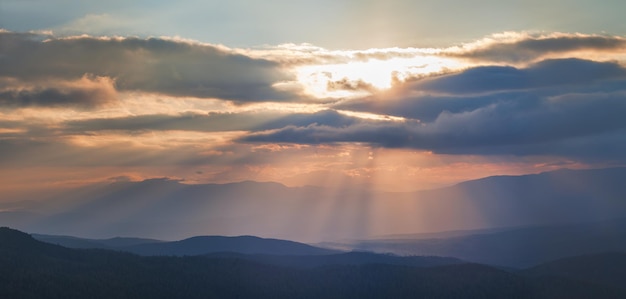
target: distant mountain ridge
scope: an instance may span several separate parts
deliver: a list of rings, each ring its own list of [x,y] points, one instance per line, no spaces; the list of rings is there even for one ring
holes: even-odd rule
[[[43,243],[20,231],[2,227],[0,231],[0,298],[274,298],[414,298],[418,297],[435,298],[625,298],[626,291],[623,287],[623,276],[617,278],[604,275],[586,275],[585,270],[592,269],[612,274],[621,272],[607,271],[607,267],[626,264],[626,254],[600,255],[591,258],[579,257],[557,261],[519,272],[511,272],[479,264],[455,264],[427,267],[387,264],[336,264],[305,269],[271,265],[230,257],[142,257],[137,255],[107,250],[68,249],[61,246]],[[575,276],[568,276],[571,271],[575,272]]]
[[[267,239],[251,236],[226,237],[224,236],[199,236],[177,241],[171,242],[149,243],[123,247],[123,250],[142,255],[172,255],[176,256],[193,255],[199,255],[218,252],[233,252],[245,254],[262,254],[285,255],[321,255],[337,253],[339,251],[321,248],[305,244],[291,241],[274,239]]]
[[[96,239],[82,238],[70,236],[44,235],[45,234],[32,234],[33,238],[48,243],[55,244],[70,248],[79,249],[91,249],[95,248],[108,249],[113,249],[141,244],[154,243],[159,243],[165,241],[153,239],[139,238],[117,237],[106,239]]]
[[[494,176],[463,182],[450,187],[419,192],[419,196],[430,201],[444,201],[456,204],[449,216],[464,217],[464,213],[475,210],[475,217],[482,217],[483,221],[494,224],[493,227],[504,227],[569,223],[597,221],[615,218],[626,217],[626,201],[623,196],[626,192],[626,186],[623,182],[626,177],[626,167],[616,168],[575,170],[563,169],[544,173],[515,176]]]
[[[474,233],[467,231],[462,235],[454,235],[450,237],[427,238],[421,239],[377,239],[357,241],[353,243],[335,244],[334,248],[351,248],[376,252],[390,252],[402,255],[425,255],[450,256],[473,262],[511,267],[524,268],[552,260],[572,256],[600,253],[610,251],[626,251],[626,218],[605,221],[562,225],[522,227],[490,231],[478,230]]]
[[[268,255],[227,253],[227,252],[204,255],[213,258],[224,258],[224,257],[244,259],[260,263],[293,268],[301,268],[308,269],[327,266],[337,266],[379,264],[418,267],[432,267],[448,265],[463,264],[468,263],[459,259],[451,257],[425,256],[401,256],[390,254],[382,254],[370,252],[366,252],[352,251],[353,252],[337,253],[322,255]]]
[[[411,239],[412,235],[403,238],[375,239],[341,243],[322,243],[319,247],[291,241],[261,238],[249,236],[232,237],[216,236],[202,236],[171,242],[137,238],[121,238],[125,243],[111,244],[112,239],[100,240],[83,239],[65,236],[61,237],[33,235],[40,240],[73,248],[101,248],[130,252],[146,256],[164,255],[171,256],[183,256],[200,255],[243,258],[248,260],[279,265],[288,265],[305,267],[351,261],[355,264],[383,262],[387,264],[436,265],[459,263],[452,258],[435,258],[428,260],[424,257],[452,257],[471,262],[515,268],[525,268],[556,259],[586,254],[593,254],[611,251],[626,251],[626,218],[607,221],[564,225],[503,228],[496,230],[480,230],[421,235],[415,235],[416,239]],[[418,256],[414,263],[410,261],[411,256]],[[297,256],[308,256],[306,260]],[[349,252],[356,250],[362,252]],[[424,236],[435,236],[430,238]]]
[[[445,231],[550,225],[598,221],[626,216],[626,184],[621,183],[626,176],[626,167],[584,170],[564,170],[521,176],[496,176],[465,182],[446,188],[408,193],[377,192],[365,189],[351,189],[349,185],[331,189],[316,187],[289,187],[276,183],[245,182],[224,184],[186,185],[179,181],[162,178],[135,182],[121,182],[92,185],[55,195],[40,204],[23,205],[22,209],[0,212],[0,224],[44,234],[78,235],[99,238],[114,235],[136,235],[159,239],[177,239],[195,235],[258,235],[281,239],[314,242],[342,239],[366,239],[372,236]]]
[[[619,252],[610,252],[586,255],[570,257],[548,262],[523,271],[524,275],[530,275],[538,277],[564,277],[581,281],[586,281],[608,286],[619,288],[626,290],[626,250]]]
[[[251,236],[228,237],[224,236],[199,236],[172,242],[139,238],[115,238],[99,240],[78,238],[69,236],[56,236],[32,234],[34,238],[40,241],[77,249],[107,249],[128,252],[144,256],[203,256],[215,258],[237,258],[266,264],[302,268],[311,268],[332,265],[349,265],[382,264],[427,267],[465,263],[459,259],[448,257],[424,256],[400,256],[389,254],[380,254],[369,252],[345,252],[331,249],[316,247],[306,244],[286,240],[268,239]]]
[[[176,241],[165,241],[141,238],[122,238],[118,237],[107,239],[88,239],[66,236],[43,235],[33,234],[34,239],[71,248],[82,249],[96,248],[120,250],[146,256],[157,256],[161,255],[174,256],[188,256],[227,252],[246,254],[289,255],[322,255],[339,253],[340,251],[316,247],[307,244],[284,240],[263,238],[252,236],[198,236]]]

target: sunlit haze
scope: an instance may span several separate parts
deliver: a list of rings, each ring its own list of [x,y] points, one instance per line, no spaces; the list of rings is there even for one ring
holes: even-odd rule
[[[252,1],[155,1],[149,5],[143,2],[112,1],[110,5],[88,1],[9,1],[0,2],[0,183],[0,212],[18,210],[28,201],[44,200],[72,189],[75,195],[94,186],[157,179],[184,185],[221,184],[246,181],[275,182],[290,187],[319,187],[328,200],[316,205],[304,204],[272,207],[266,218],[251,210],[239,213],[233,219],[266,219],[261,226],[209,219],[192,232],[172,229],[160,236],[156,227],[148,237],[176,238],[198,234],[252,234],[312,241],[377,235],[486,227],[494,220],[468,206],[450,208],[469,211],[465,219],[432,219],[420,214],[420,201],[410,201],[405,193],[440,188],[488,176],[533,174],[565,168],[584,169],[625,166],[626,162],[626,30],[622,14],[626,7],[621,1],[528,1],[518,3],[497,1],[272,1],[268,4]],[[288,230],[287,226],[302,215],[315,213],[315,220]],[[119,211],[117,222],[152,205],[143,203],[134,210]],[[396,202],[380,194],[401,194]]]

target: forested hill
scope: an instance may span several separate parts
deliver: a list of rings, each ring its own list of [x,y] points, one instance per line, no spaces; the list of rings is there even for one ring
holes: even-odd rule
[[[398,265],[373,264],[359,265],[336,265],[302,269],[266,265],[237,258],[177,257],[142,257],[132,254],[98,249],[94,250],[70,249],[37,241],[27,234],[7,228],[0,228],[0,298],[427,298],[625,298],[626,290],[608,285],[602,285],[556,276],[540,276],[512,273],[479,264],[463,264],[424,268]]]
[[[341,252],[339,251],[321,248],[302,243],[285,240],[261,238],[253,236],[238,236],[234,237],[218,236],[198,236],[178,241],[167,242],[158,240],[135,238],[87,239],[65,236],[43,235],[36,234],[32,236],[38,240],[71,248],[91,248],[110,249],[134,253],[139,255],[152,256],[166,255],[171,256],[200,255],[214,253],[233,252],[237,253],[250,254],[305,255],[323,255]]]

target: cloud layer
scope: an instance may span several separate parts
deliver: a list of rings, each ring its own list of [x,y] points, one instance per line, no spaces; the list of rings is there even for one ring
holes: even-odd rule
[[[456,48],[449,49],[446,53],[450,56],[468,58],[473,60],[510,63],[528,62],[554,55],[577,55],[573,52],[585,52],[603,54],[607,54],[623,52],[626,47],[626,39],[621,37],[613,36],[590,35],[574,34],[520,34],[511,32],[507,34],[500,34],[472,43]]]
[[[70,81],[54,80],[47,82],[34,85],[30,84],[24,84],[16,80],[0,80],[0,106],[13,107],[29,107],[33,106],[46,107],[75,107],[89,109],[117,102],[117,92],[113,80],[107,77],[98,77],[85,75],[81,79]]]
[[[424,173],[427,167],[440,167],[433,172],[444,173],[443,168],[460,163],[468,169],[503,169],[503,165],[515,164],[517,168],[547,170],[564,164],[579,167],[626,163],[626,73],[623,37],[557,33],[549,34],[510,33],[495,35],[466,45],[444,48],[400,48],[357,50],[329,50],[309,45],[288,44],[249,49],[237,49],[174,38],[100,37],[85,36],[63,37],[47,34],[0,31],[0,164],[15,170],[43,167],[50,171],[62,167],[93,169],[107,173],[95,177],[130,176],[139,178],[155,176],[184,178],[199,182],[269,178],[306,184],[308,178],[331,185],[336,179],[368,185],[376,177],[391,186],[393,182],[379,177],[397,173],[409,174]]]
[[[405,121],[378,121],[360,122],[349,126],[335,127],[326,125],[292,126],[277,130],[257,133],[242,139],[249,142],[287,142],[312,144],[325,143],[360,142],[389,148],[404,147],[449,154],[506,155],[561,155],[595,159],[600,157],[624,160],[625,156],[617,151],[624,148],[626,100],[626,70],[620,64],[576,59],[560,59],[556,60],[545,60],[521,69],[508,66],[479,66],[459,73],[417,80],[405,83],[403,92],[390,98],[374,96],[364,100],[354,100],[339,104],[336,108],[380,113],[414,119]],[[417,91],[419,96],[410,96]]]
[[[39,82],[49,80],[76,80],[87,74],[115,79],[117,89],[160,93],[177,96],[189,96],[207,98],[218,98],[237,101],[285,100],[288,95],[275,90],[271,85],[289,79],[289,75],[281,71],[277,63],[260,59],[255,59],[235,53],[223,47],[171,39],[155,38],[144,39],[134,38],[99,38],[84,36],[68,38],[57,38],[35,34],[23,33],[0,32],[0,57],[4,57],[0,62],[0,77],[7,77],[27,82]]]

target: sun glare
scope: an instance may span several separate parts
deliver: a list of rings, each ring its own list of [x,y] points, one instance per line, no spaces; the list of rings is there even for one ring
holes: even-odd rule
[[[410,78],[428,74],[437,73],[448,70],[461,68],[461,62],[441,57],[420,55],[408,58],[404,57],[391,58],[383,60],[379,59],[371,59],[364,61],[356,60],[345,63],[309,65],[298,67],[296,73],[298,82],[303,85],[307,93],[315,97],[324,98],[330,97],[337,98],[344,98],[357,97],[392,88],[396,82],[402,82]]]

